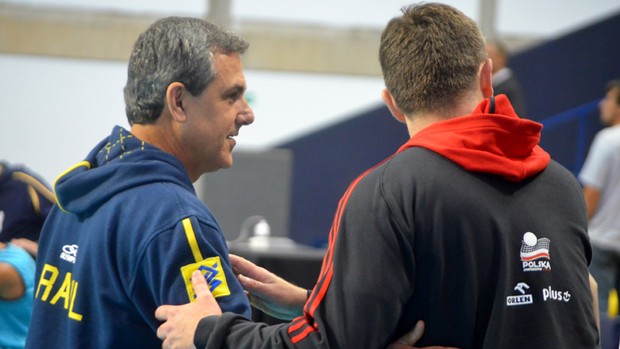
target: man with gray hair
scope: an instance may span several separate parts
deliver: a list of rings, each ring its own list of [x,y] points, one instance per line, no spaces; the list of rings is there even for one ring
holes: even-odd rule
[[[172,17],[158,20],[139,36],[131,54],[125,91],[126,113],[132,130],[117,126],[81,161],[60,175],[54,186],[58,199],[41,233],[37,262],[34,308],[26,348],[157,348],[162,345],[156,334],[158,323],[153,314],[160,304],[178,304],[194,301],[195,295],[190,280],[191,273],[197,269],[208,280],[209,288],[223,309],[250,318],[250,304],[232,270],[223,233],[212,214],[196,195],[192,185],[202,174],[231,166],[233,162],[232,153],[240,127],[253,123],[254,115],[244,96],[246,84],[240,57],[249,46],[244,40],[201,19]]]

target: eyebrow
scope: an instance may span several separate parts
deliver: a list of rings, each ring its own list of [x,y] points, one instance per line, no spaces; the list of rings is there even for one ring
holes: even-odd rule
[[[243,95],[245,91],[245,86],[241,85],[236,85],[231,88],[225,91],[222,95],[223,98],[226,99],[231,97],[235,97]]]

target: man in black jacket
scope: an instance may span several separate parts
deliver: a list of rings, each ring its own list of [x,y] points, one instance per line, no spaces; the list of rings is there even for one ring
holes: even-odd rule
[[[538,146],[542,125],[517,116],[506,96],[493,97],[491,60],[486,56],[484,39],[477,24],[461,12],[445,4],[428,3],[404,8],[403,15],[390,20],[382,35],[379,56],[386,87],[381,96],[395,118],[406,125],[411,137],[395,154],[357,178],[341,198],[330,233],[329,246],[317,284],[308,296],[292,286],[283,287],[281,295],[265,293],[262,297],[280,305],[286,315],[294,315],[290,310],[304,301],[303,312],[288,324],[265,326],[230,313],[221,314],[204,287],[196,303],[176,307],[162,306],[155,315],[166,322],[157,330],[167,348],[384,348],[423,319],[426,329],[417,346],[443,345],[467,349],[558,348],[586,349],[598,348],[598,334],[587,267],[592,254],[587,234],[587,216],[580,186],[574,177]],[[242,274],[240,281],[248,289],[256,291],[255,283],[265,282],[265,273],[239,260],[235,264]]]

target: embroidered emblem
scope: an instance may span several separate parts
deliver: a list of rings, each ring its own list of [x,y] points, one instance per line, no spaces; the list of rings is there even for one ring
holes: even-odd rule
[[[523,236],[520,252],[520,255],[522,263],[523,271],[549,271],[551,270],[549,249],[550,251],[550,240],[546,238],[542,238],[538,239],[532,232],[526,232]]]
[[[215,298],[230,295],[230,290],[229,290],[225,274],[222,267],[221,261],[219,256],[218,256],[205,259],[197,263],[193,263],[182,267],[181,270],[182,276],[185,283],[189,299],[192,303],[195,300],[196,296],[194,289],[191,282],[191,274],[196,270],[200,270],[205,277],[209,286],[211,292]]]

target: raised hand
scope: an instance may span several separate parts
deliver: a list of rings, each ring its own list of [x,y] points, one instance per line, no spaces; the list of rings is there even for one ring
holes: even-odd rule
[[[258,309],[271,316],[284,320],[290,320],[302,314],[302,308],[307,299],[307,290],[292,284],[263,268],[241,257],[231,254],[230,259],[233,269],[238,276],[239,281],[248,293],[251,304]]]

